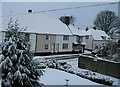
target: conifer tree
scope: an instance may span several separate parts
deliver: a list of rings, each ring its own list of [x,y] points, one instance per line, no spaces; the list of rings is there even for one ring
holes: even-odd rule
[[[2,45],[2,52],[0,60],[1,65],[2,69],[2,87],[38,87],[42,86],[42,83],[39,82],[39,79],[42,74],[43,76],[43,74],[42,70],[36,68],[38,67],[36,65],[35,67],[32,61],[33,56],[34,56],[32,52],[30,51],[30,47],[29,42],[27,42],[24,31],[27,29],[25,27],[21,29],[19,26],[18,21],[13,22],[11,18],[10,21],[8,24],[8,26],[5,33],[5,38]]]

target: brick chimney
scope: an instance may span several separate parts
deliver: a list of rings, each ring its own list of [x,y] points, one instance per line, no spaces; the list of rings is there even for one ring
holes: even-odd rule
[[[86,31],[90,30],[88,29],[90,28],[86,27]]]

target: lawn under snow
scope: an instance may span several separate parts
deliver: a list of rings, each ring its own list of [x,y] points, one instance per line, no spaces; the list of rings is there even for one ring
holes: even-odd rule
[[[65,79],[69,79],[68,85],[102,85],[97,83],[96,83],[86,79],[80,77],[72,74],[70,74],[66,72],[54,69],[45,69],[44,77],[43,75],[41,78],[41,82],[45,85],[66,85],[66,83]]]
[[[64,83],[65,84],[65,79],[70,79],[66,77],[66,75],[65,76],[64,75],[63,76],[61,76],[59,74],[56,73],[52,73],[51,69],[50,71],[49,70],[46,70],[46,72],[44,74],[45,77],[42,77],[42,79],[41,79],[44,83],[48,85],[51,84],[53,85],[53,84],[56,85],[56,84],[61,84],[60,82],[63,81],[62,84]],[[74,59],[65,59],[65,60],[58,60],[58,61],[61,61],[61,62],[64,61],[64,62],[66,61],[69,64],[72,66],[72,70],[78,72],[78,71],[89,71],[92,72],[93,71],[87,70],[87,69],[81,69],[81,68],[78,68],[78,58],[74,58]],[[104,77],[108,79],[110,79],[113,80],[114,82],[113,82],[113,85],[119,85],[120,84],[120,79],[115,78],[110,76],[104,75],[96,72],[94,72],[96,74],[96,77]],[[75,84],[77,85],[79,83],[79,85],[82,84],[82,83],[80,83],[80,82],[82,82],[82,81],[78,82],[78,80],[77,79],[74,79],[74,82],[72,83],[70,82],[70,84],[75,85]],[[44,59],[44,56],[35,56],[34,59]],[[68,72],[67,74],[74,76],[77,78],[81,79],[81,80],[84,80],[83,78],[81,78],[78,76],[77,75],[69,74]],[[56,81],[56,79],[62,79],[63,78],[63,80],[57,81],[58,83],[54,83],[54,81]],[[87,83],[87,85],[89,85],[89,83],[83,81],[84,83],[83,83],[84,84],[84,83]],[[59,71],[59,72],[67,73],[63,71]],[[61,56],[61,55],[55,55],[55,56]],[[47,79],[50,79],[50,81],[47,81]],[[47,78],[47,75],[50,75],[50,76],[48,76],[48,78]],[[56,78],[55,80],[53,78],[55,77]],[[78,82],[78,83],[74,83],[74,82]],[[58,72],[57,70],[55,72]],[[44,80],[44,78],[46,78],[46,79]],[[89,81],[91,82],[90,80],[88,80]],[[49,58],[50,56],[48,56]],[[38,62],[39,60],[37,60]],[[51,73],[49,74],[49,72]],[[58,78],[58,76],[60,77]],[[85,80],[87,80],[86,78]],[[52,56],[51,56],[52,57]],[[43,60],[42,60],[43,61]],[[48,74],[47,74],[48,73]],[[50,74],[51,74],[51,75]],[[43,80],[42,79],[43,79]],[[72,81],[72,80],[71,80]]]

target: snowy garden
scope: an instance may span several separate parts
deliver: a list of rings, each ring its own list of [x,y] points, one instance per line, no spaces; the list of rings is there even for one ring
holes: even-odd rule
[[[2,47],[2,52],[0,56],[0,70],[2,70],[2,75],[0,79],[0,80],[2,87],[41,87],[45,85],[110,85],[108,86],[114,85],[118,85],[118,79],[112,78],[114,77],[107,76],[88,70],[81,69],[77,67],[78,62],[77,58],[69,60],[57,60],[53,58],[54,59],[47,59],[39,57],[35,57],[31,51],[30,52],[30,47],[29,42],[27,42],[24,31],[27,29],[25,28],[19,28],[19,25],[17,20],[14,24],[12,20],[9,21],[8,26],[5,37],[3,40]],[[2,77],[2,81],[1,79]]]
[[[39,64],[37,65],[41,67],[38,68],[42,69],[41,68],[45,70],[45,75],[47,76],[43,76],[41,79],[41,81],[42,81],[46,83],[44,84],[51,85],[49,84],[54,85],[52,84],[57,85],[63,85],[63,82],[65,85],[65,79],[69,79],[71,81],[70,84],[71,85],[76,85],[74,84],[83,85],[117,85],[118,83],[118,79],[108,76],[103,75],[96,72],[93,72],[89,70],[83,69],[78,68],[77,63],[78,65],[78,60],[77,58],[64,60],[47,59],[46,59],[42,57],[34,57],[34,60],[35,64]],[[61,73],[61,72],[69,74],[73,76],[72,78],[68,76],[64,76],[63,74],[55,74],[56,72]],[[45,82],[46,81],[45,78],[48,79],[52,79],[49,81]],[[78,78],[80,79],[75,81],[77,82],[72,81],[76,79],[74,79],[75,78],[77,79]],[[81,80],[86,80],[85,82],[81,83]],[[56,81],[56,83],[52,82],[51,84],[51,81]],[[87,84],[87,81],[90,81],[90,83],[88,82]],[[52,77],[56,76],[55,77],[55,78]],[[96,83],[93,83],[94,81]],[[52,72],[54,71],[55,73]],[[60,80],[60,84],[59,82]],[[93,82],[91,82],[92,80]]]

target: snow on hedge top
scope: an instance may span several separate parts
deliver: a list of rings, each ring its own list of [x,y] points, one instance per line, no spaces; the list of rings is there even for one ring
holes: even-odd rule
[[[28,13],[30,14],[21,15],[17,15],[12,17],[12,18],[16,20],[17,18],[20,25],[20,27],[27,27],[26,33],[27,32],[36,33],[49,34],[53,34],[68,35],[72,35],[71,33],[65,24],[63,23],[58,19],[50,18],[46,16],[39,14],[34,14]],[[7,27],[7,25],[11,17],[7,17],[3,17],[3,29],[5,30]]]
[[[87,31],[86,30],[86,35],[93,35],[91,36],[95,39],[93,40],[103,40],[101,36],[106,37],[106,39],[107,41],[109,37],[104,31],[100,30],[90,29]]]

